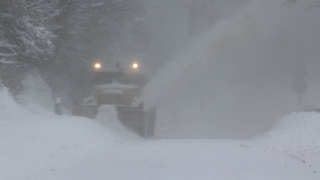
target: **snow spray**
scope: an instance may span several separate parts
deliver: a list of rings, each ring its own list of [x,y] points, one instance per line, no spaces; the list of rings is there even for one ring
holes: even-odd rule
[[[202,118],[208,119],[202,126],[213,127],[207,131],[214,131],[229,137],[247,137],[261,133],[267,130],[278,117],[295,109],[295,95],[290,88],[291,79],[290,75],[295,62],[301,62],[314,67],[314,59],[319,56],[317,48],[320,44],[319,32],[314,29],[319,29],[319,18],[320,10],[306,9],[315,2],[313,0],[299,1],[290,8],[282,0],[256,0],[236,13],[234,17],[218,23],[208,32],[197,39],[185,49],[176,54],[173,58],[145,87],[141,98],[144,102],[146,110],[163,102],[170,106],[170,101],[176,100],[185,112],[190,111],[204,104],[206,108],[200,114],[204,117],[194,116],[194,120]],[[188,116],[184,116],[181,121],[185,121]],[[198,125],[202,123],[197,120]]]

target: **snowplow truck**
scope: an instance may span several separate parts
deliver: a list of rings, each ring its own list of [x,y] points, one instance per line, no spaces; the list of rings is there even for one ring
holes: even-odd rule
[[[90,96],[84,99],[82,104],[74,104],[73,115],[86,117],[94,119],[100,106],[105,104],[114,105],[116,106],[118,113],[118,120],[128,129],[143,137],[150,137],[154,136],[154,128],[156,116],[156,112],[155,107],[147,112],[144,111],[143,102],[141,102],[137,107],[132,105],[137,101],[143,87],[147,81],[146,77],[137,71],[135,69],[139,66],[135,63],[130,70],[123,70],[119,68],[112,70],[97,70],[94,73],[93,80],[91,83],[91,91]],[[101,64],[96,64],[95,69],[101,69]]]

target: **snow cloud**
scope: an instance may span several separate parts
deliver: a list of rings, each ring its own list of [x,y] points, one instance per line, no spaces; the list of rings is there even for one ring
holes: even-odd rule
[[[318,60],[320,43],[319,28],[319,9],[307,9],[315,2],[311,0],[299,1],[290,8],[277,0],[256,0],[236,13],[233,17],[218,23],[184,50],[178,52],[175,56],[151,81],[146,87],[142,98],[145,102],[147,109],[157,104],[160,123],[166,121],[178,124],[173,128],[176,132],[183,131],[191,127],[191,131],[206,132],[206,136],[223,137],[248,137],[264,132],[270,128],[277,118],[286,113],[299,109],[304,105],[315,103],[320,100],[319,96],[316,92],[320,90],[319,81],[320,72],[318,68],[320,64]],[[294,79],[291,75],[296,63],[302,63],[309,73],[309,77],[304,77],[308,84],[308,90],[301,95],[302,106],[298,106],[298,95],[292,91],[291,84]]]

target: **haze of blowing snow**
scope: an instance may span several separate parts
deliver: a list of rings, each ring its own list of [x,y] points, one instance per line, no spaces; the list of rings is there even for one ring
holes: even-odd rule
[[[306,80],[309,86],[307,92],[303,94],[302,105],[316,103],[320,98],[315,92],[320,89],[315,82],[319,82],[319,71],[316,67],[320,65],[317,61],[319,54],[319,16],[320,10],[316,8],[307,8],[315,4],[313,0],[299,1],[290,8],[284,5],[285,1],[273,0],[258,0],[252,2],[248,6],[236,13],[234,17],[216,24],[210,31],[198,38],[185,49],[176,54],[172,59],[151,81],[145,88],[141,99],[144,99],[146,110],[156,105],[159,116],[157,120],[159,124],[165,121],[178,125],[171,128],[178,132],[191,134],[191,130],[196,136],[205,136],[231,138],[248,137],[262,133],[268,130],[277,118],[284,114],[300,108],[298,104],[297,95],[290,89],[293,78],[291,75],[296,63],[303,63],[307,70],[309,75]]]
[[[166,67],[145,87],[143,97],[147,110],[157,105],[156,138],[144,139],[125,128],[118,120],[118,114],[115,105],[102,105],[94,119],[65,115],[60,116],[53,113],[52,102],[49,92],[36,91],[36,82],[27,81],[29,92],[23,95],[27,103],[22,106],[17,104],[0,80],[0,179],[11,180],[72,180],[102,180],[135,179],[139,180],[188,179],[266,180],[275,179],[302,180],[300,179],[316,180],[320,179],[320,114],[316,112],[287,113],[320,100],[319,57],[320,37],[318,32],[320,9],[308,7],[315,2],[310,0],[298,1],[291,9],[282,5],[282,0],[257,0],[228,20],[216,24],[208,33],[199,38],[186,49],[178,53]],[[308,89],[302,96],[301,106],[298,105],[297,96],[290,87],[293,79],[291,75],[296,63],[304,64],[309,76],[304,77],[308,84]],[[176,139],[160,138],[165,135],[170,136],[214,137],[219,138],[234,138],[233,140],[209,139],[202,138]],[[264,133],[278,117],[286,113],[288,114],[277,121],[272,129]],[[234,139],[252,136],[259,134],[263,135],[248,139]]]

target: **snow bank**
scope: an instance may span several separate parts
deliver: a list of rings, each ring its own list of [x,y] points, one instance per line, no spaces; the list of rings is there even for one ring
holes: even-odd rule
[[[0,80],[0,110],[1,114],[4,113],[3,115],[11,113],[15,113],[16,112],[15,109],[20,108],[20,106],[16,104],[16,103],[13,99],[11,95],[9,95],[9,92],[7,88],[3,87],[3,86]]]
[[[135,162],[143,163],[149,161],[143,161],[141,157],[152,157],[144,153],[153,152],[158,153],[159,159],[167,159],[167,155],[162,149],[166,147],[170,147],[167,140],[159,141],[144,141],[124,143],[123,139],[139,139],[138,136],[124,128],[117,120],[117,114],[115,106],[101,106],[96,117],[97,121],[86,118],[66,116],[58,116],[52,113],[43,113],[45,110],[38,110],[39,106],[29,106],[28,110],[21,108],[12,98],[9,94],[7,88],[1,88],[0,94],[0,179],[10,179],[18,180],[29,179],[38,180],[58,177],[70,167],[81,162],[85,159],[99,153],[104,154],[112,159],[112,163],[108,162],[112,167],[116,164],[116,168],[121,167],[121,163],[126,161]],[[258,142],[287,155],[291,157],[307,160],[315,160],[319,161],[320,155],[320,114],[316,113],[293,113],[282,118],[275,127],[261,138],[257,139]],[[210,165],[214,168],[216,161],[212,152],[217,147],[221,147],[223,151],[230,150],[230,154],[238,154],[243,156],[244,150],[252,149],[247,155],[254,158],[258,155],[256,153],[253,157],[252,153],[255,148],[243,148],[233,149],[239,146],[238,142],[230,148],[229,141],[192,141],[188,146],[197,147],[191,151],[185,146],[181,146],[184,140],[177,140],[172,142],[173,149],[171,154],[178,152],[185,152],[189,155],[199,151],[198,147],[202,147],[211,154],[201,157],[201,159],[214,158],[206,162],[198,161],[205,166]],[[227,154],[220,156],[225,163],[225,159],[231,159],[233,164],[235,157],[231,158]],[[93,166],[90,173],[94,172],[100,164]],[[130,156],[130,153],[136,153],[141,152],[137,159],[136,154]],[[183,164],[187,158],[182,158],[179,166]],[[114,155],[125,159],[120,161]],[[176,173],[176,169],[170,167],[169,169]],[[200,168],[199,172],[203,171],[199,165],[194,166]],[[145,147],[137,150],[142,144]],[[266,159],[265,156],[259,156],[259,158]],[[30,113],[32,112],[38,112],[38,114]],[[127,154],[125,158],[121,155]],[[134,150],[127,148],[134,147]],[[275,160],[269,163],[274,164]],[[129,167],[131,173],[132,166]],[[133,161],[129,158],[134,157]],[[175,153],[174,157],[178,157]],[[154,144],[158,145],[153,147]],[[198,145],[204,143],[204,145]]]
[[[117,113],[116,106],[112,105],[103,105],[98,109],[98,113],[95,118],[97,120],[103,124],[104,124],[107,129],[110,133],[122,138],[127,139],[140,139],[140,136],[132,132],[123,126],[119,121],[117,117],[118,116]]]
[[[287,115],[280,120],[271,131],[265,134],[262,139],[263,143],[277,151],[281,152],[293,157],[303,159],[316,159],[320,160],[320,114],[313,112],[301,112],[297,113],[294,113]]]
[[[33,75],[29,75],[24,79],[23,84],[25,88],[24,94],[20,97],[26,104],[27,105],[22,107],[26,109],[30,112],[43,115],[47,115],[50,111],[53,112],[54,108],[54,102],[52,92],[50,88],[47,84],[42,78],[40,74],[34,73]]]
[[[108,129],[98,121],[86,118],[65,116],[58,116],[52,113],[44,114],[42,109],[39,114],[34,114],[20,107],[12,98],[5,87],[0,90],[0,179],[42,179],[42,175],[48,177],[52,177],[60,170],[64,169],[85,157],[87,153],[96,149],[101,146],[112,146],[117,143],[122,139],[116,135],[109,132],[110,128]],[[39,106],[29,106],[28,110],[36,113]]]

